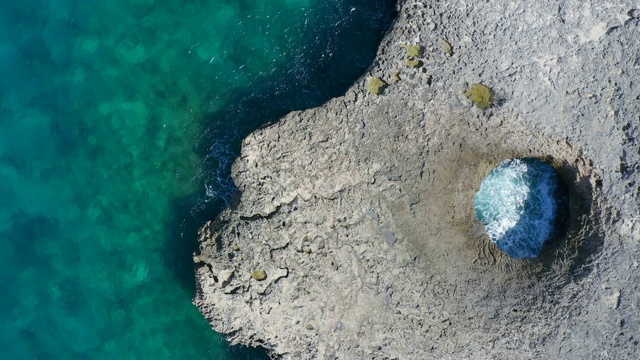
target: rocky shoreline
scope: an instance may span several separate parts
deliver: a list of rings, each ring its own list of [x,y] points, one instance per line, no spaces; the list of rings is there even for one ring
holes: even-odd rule
[[[232,171],[239,193],[232,206],[200,230],[200,252],[195,255],[197,286],[194,302],[216,331],[226,334],[231,343],[266,347],[274,358],[296,359],[557,358],[640,358],[637,330],[640,326],[640,174],[640,89],[640,13],[629,0],[613,5],[603,1],[561,1],[554,4],[499,0],[488,3],[400,1],[397,21],[381,43],[374,65],[345,95],[314,109],[292,113],[247,137]],[[491,244],[473,210],[473,198],[483,178],[502,160],[515,157],[541,157],[554,165],[569,187],[571,212],[567,232],[546,247],[538,259],[514,260]],[[492,88],[495,94],[494,105],[482,111],[464,94],[477,82]],[[367,78],[378,77],[388,84],[379,96],[367,91]],[[410,60],[405,45],[421,45],[425,51]]]

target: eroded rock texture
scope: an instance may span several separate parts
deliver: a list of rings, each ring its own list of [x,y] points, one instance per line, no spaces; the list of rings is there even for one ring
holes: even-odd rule
[[[266,346],[274,357],[292,359],[563,358],[640,358],[640,278],[638,271],[640,240],[640,156],[638,140],[640,133],[640,13],[635,2],[576,1],[532,2],[499,0],[488,2],[450,1],[401,1],[398,19],[382,43],[375,64],[343,97],[337,98],[318,108],[289,114],[274,125],[255,132],[244,141],[242,153],[233,168],[234,179],[241,193],[236,203],[202,228],[200,252],[195,256],[198,287],[195,302],[215,330],[227,334],[232,343]],[[505,158],[537,156],[552,162],[569,185],[571,213],[566,233],[547,245],[537,260],[513,260],[491,243],[473,212],[473,197],[485,175]],[[464,93],[475,83],[482,83],[495,91],[493,106],[481,111]],[[407,67],[405,44],[424,46],[421,68]],[[368,93],[365,80],[372,75],[390,84],[381,96]],[[443,48],[442,39],[451,45],[450,52]]]

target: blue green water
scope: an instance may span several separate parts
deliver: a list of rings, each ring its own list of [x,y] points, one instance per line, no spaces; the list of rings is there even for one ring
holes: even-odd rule
[[[475,194],[474,206],[477,217],[484,224],[486,232],[494,243],[513,258],[530,258],[539,256],[545,242],[551,238],[555,231],[559,208],[563,203],[564,197],[560,191],[562,181],[559,175],[551,165],[534,158],[504,160],[498,167],[497,165],[482,182],[479,191]]]
[[[192,253],[197,247],[196,228],[221,210],[234,190],[228,168],[238,152],[241,139],[260,125],[274,120],[291,110],[312,107],[344,92],[372,61],[378,42],[393,18],[393,0],[0,0],[0,359],[227,359],[260,357],[262,353],[228,346],[222,337],[212,331],[191,302],[194,289]]]

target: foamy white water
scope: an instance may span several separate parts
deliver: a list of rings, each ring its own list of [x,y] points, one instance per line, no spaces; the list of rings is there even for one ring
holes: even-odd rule
[[[485,225],[485,229],[493,242],[501,249],[514,258],[537,257],[540,252],[545,241],[549,239],[553,233],[556,215],[557,201],[555,197],[555,191],[560,180],[557,173],[553,167],[537,159],[512,159],[504,161],[489,174],[483,181],[480,188],[475,197],[474,207],[478,219]]]

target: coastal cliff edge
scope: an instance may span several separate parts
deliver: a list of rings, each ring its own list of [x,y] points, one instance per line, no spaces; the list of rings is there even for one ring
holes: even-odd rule
[[[197,288],[194,302],[215,330],[226,335],[231,343],[265,347],[274,358],[294,359],[561,358],[639,358],[640,300],[640,42],[640,5],[633,1],[590,1],[528,2],[500,0],[488,2],[446,1],[399,1],[397,19],[382,42],[372,67],[341,97],[333,99],[320,107],[292,113],[247,137],[231,172],[239,191],[231,206],[200,230],[200,251],[195,255]],[[570,210],[565,231],[534,259],[512,259],[492,244],[473,210],[473,200],[483,178],[501,161],[516,157],[540,157],[555,167],[570,190]],[[467,95],[473,83],[494,89],[492,105],[483,111]],[[381,78],[387,85],[379,96],[367,91],[368,78]],[[404,45],[421,45],[423,53],[410,58]]]

